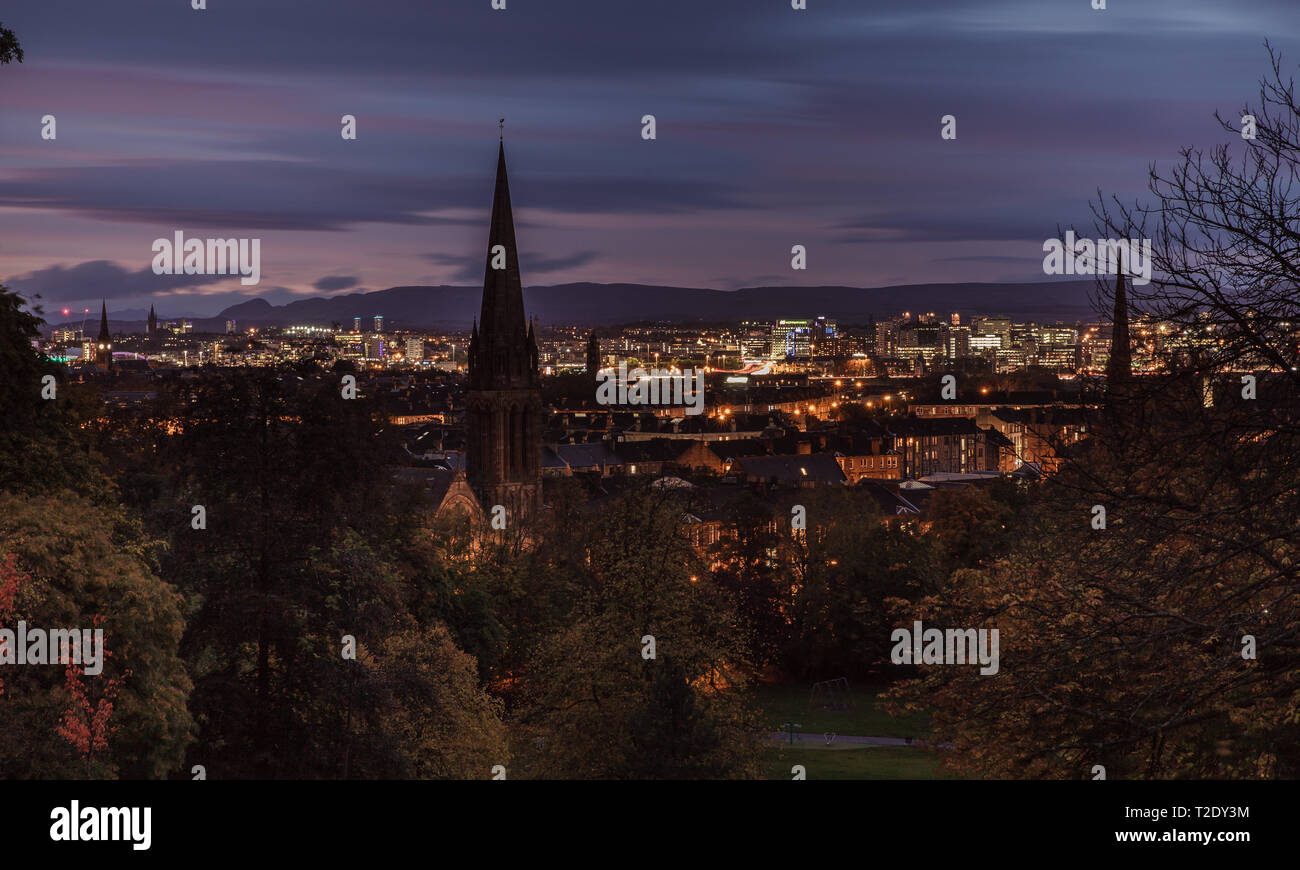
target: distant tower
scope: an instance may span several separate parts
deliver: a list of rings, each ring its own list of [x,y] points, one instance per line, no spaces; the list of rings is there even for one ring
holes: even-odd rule
[[[374,315],[374,330],[376,334],[383,334],[383,315]]]
[[[1121,258],[1117,271],[1117,280],[1115,294],[1112,325],[1112,339],[1107,368],[1107,389],[1112,391],[1126,384],[1131,377],[1131,352],[1126,292]]]
[[[112,369],[112,341],[107,319],[106,308],[106,302],[102,302],[100,331],[95,344],[96,364],[100,365],[107,369]]]
[[[586,351],[586,366],[588,378],[595,382],[599,370],[601,357],[599,340],[596,331],[593,329],[589,336]]]
[[[147,338],[152,339],[156,336],[157,326],[157,319],[153,305],[151,303],[151,306],[147,322]]]
[[[542,409],[537,346],[533,328],[526,321],[503,145],[499,151],[480,316],[473,326],[469,351],[469,388],[466,399],[468,479],[487,511],[496,505],[506,506],[508,517],[529,516],[537,511],[541,503],[541,445]],[[504,250],[504,269],[493,269],[493,261],[502,262],[498,246]]]
[[[353,321],[353,333],[361,333],[361,316],[354,316]]]

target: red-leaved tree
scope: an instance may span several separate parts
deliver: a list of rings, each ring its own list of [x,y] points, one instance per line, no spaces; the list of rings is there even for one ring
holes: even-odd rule
[[[8,623],[13,610],[14,602],[25,575],[17,567],[17,554],[7,554],[0,564],[0,627]],[[4,694],[4,681],[0,678],[0,695]],[[5,642],[0,639],[0,649],[4,648]]]
[[[117,728],[111,721],[115,701],[123,683],[132,672],[128,669],[120,676],[103,682],[101,691],[93,691],[83,682],[84,666],[67,663],[65,687],[70,696],[69,706],[64,712],[56,732],[71,744],[84,759],[87,777],[91,778],[91,766],[94,754],[107,749],[109,738]],[[98,628],[102,623],[102,616],[96,615],[92,623]],[[102,652],[104,661],[111,657],[111,652],[105,647]]]

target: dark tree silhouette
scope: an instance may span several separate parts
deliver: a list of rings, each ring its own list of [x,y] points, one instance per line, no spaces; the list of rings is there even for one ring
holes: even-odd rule
[[[16,61],[21,63],[24,58],[24,53],[13,31],[4,27],[0,21],[0,64],[6,64]]]
[[[1261,107],[1241,112],[1254,118],[1256,139],[1242,138],[1243,124],[1218,120],[1234,141],[1205,151],[1186,148],[1171,171],[1150,170],[1151,204],[1127,206],[1112,198],[1095,206],[1100,237],[1152,239],[1152,283],[1128,288],[1136,372],[1111,389],[1086,441],[1062,449],[1063,465],[1037,492],[1017,551],[993,565],[958,571],[922,617],[946,625],[1000,628],[1003,668],[992,678],[964,668],[934,668],[898,693],[908,709],[932,704],[935,739],[952,744],[951,762],[967,773],[984,776],[1087,778],[1098,763],[1110,778],[1296,777],[1300,772],[1296,707],[1300,694],[1300,541],[1295,532],[1300,506],[1300,392],[1296,339],[1300,313],[1300,102],[1270,47],[1270,73],[1260,86]],[[1103,280],[1103,310],[1116,282],[1113,276]]]

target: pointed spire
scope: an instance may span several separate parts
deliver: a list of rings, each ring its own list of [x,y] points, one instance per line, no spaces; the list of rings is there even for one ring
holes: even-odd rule
[[[486,338],[510,340],[516,332],[522,337],[526,327],[521,283],[503,143],[499,147],[498,163],[486,262],[484,289],[480,318],[482,335]],[[494,250],[498,245],[504,249],[504,269],[493,269]]]
[[[101,315],[101,322],[99,334],[97,341],[106,342],[110,340],[111,336],[109,329],[106,311],[106,301],[102,300]]]
[[[535,387],[538,381],[535,329],[526,320],[503,144],[499,148],[495,190],[485,262],[485,277],[478,331],[470,366],[470,389],[514,389]]]
[[[1112,323],[1112,340],[1107,369],[1108,384],[1115,385],[1127,380],[1131,374],[1131,351],[1129,331],[1128,310],[1121,250],[1118,257],[1117,276]]]

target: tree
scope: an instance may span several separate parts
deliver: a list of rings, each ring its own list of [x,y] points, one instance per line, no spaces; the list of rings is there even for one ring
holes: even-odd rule
[[[883,522],[875,502],[864,490],[840,489],[809,492],[807,534],[797,541],[789,571],[796,585],[789,609],[790,639],[782,654],[788,672],[811,679],[866,674],[887,656],[893,606],[899,601],[913,601],[934,590],[937,579],[934,542],[910,526]]]
[[[1113,197],[1093,205],[1100,234],[1114,238],[1150,238],[1152,245],[1152,283],[1128,287],[1130,307],[1170,330],[1170,363],[1183,372],[1211,375],[1226,369],[1271,368],[1293,382],[1300,383],[1294,327],[1300,317],[1300,192],[1292,182],[1300,166],[1300,106],[1293,80],[1283,75],[1281,56],[1268,45],[1269,71],[1260,83],[1257,107],[1247,106],[1226,118],[1215,116],[1229,140],[1207,150],[1185,147],[1171,170],[1150,169],[1148,185],[1153,201],[1128,205]],[[1110,307],[1114,279],[1106,279],[1101,286],[1101,303]],[[1247,117],[1253,120],[1254,138],[1243,138]]]
[[[31,311],[22,297],[0,284],[0,370],[5,374],[0,380],[0,449],[0,490],[43,493],[61,489],[72,489],[102,504],[113,500],[109,483],[92,453],[82,427],[95,413],[89,396],[67,383],[65,368],[51,362],[33,348],[43,322],[38,309]],[[50,400],[42,395],[46,377],[54,377],[56,398]]]
[[[983,489],[941,490],[935,493],[930,506],[929,517],[931,524],[929,532],[936,539],[942,550],[941,561],[949,572],[959,567],[976,567],[1004,553],[1010,546],[1017,524],[1012,508],[993,497]]]
[[[557,546],[573,554],[572,571],[534,577],[534,584],[554,578],[558,588],[538,590],[540,597],[566,601],[565,615],[540,636],[517,680],[521,683],[512,717],[512,752],[522,775],[552,778],[629,778],[647,775],[648,760],[641,757],[635,741],[667,739],[663,731],[653,735],[644,721],[649,712],[667,706],[694,711],[677,735],[715,732],[718,739],[692,739],[653,772],[663,776],[688,775],[693,769],[728,779],[757,776],[758,726],[740,695],[749,677],[743,626],[728,597],[710,583],[681,527],[685,504],[674,490],[636,488],[592,514],[547,528]],[[692,701],[670,700],[679,678],[689,685]],[[674,663],[671,675],[662,676],[669,657]]]
[[[401,764],[389,774],[404,778],[487,779],[494,765],[509,765],[506,728],[502,720],[502,703],[480,688],[475,660],[457,648],[446,626],[437,625],[425,630],[409,629],[391,634],[378,643],[374,656],[362,662],[375,668],[378,732],[387,736],[395,747]]]
[[[349,696],[340,657],[340,637],[381,638],[400,620],[405,595],[398,572],[377,550],[389,526],[383,505],[390,483],[385,464],[390,453],[369,399],[342,400],[334,378],[306,380],[272,368],[213,376],[162,395],[153,421],[136,427],[135,440],[149,465],[165,474],[169,487],[144,508],[152,526],[172,542],[163,569],[195,603],[183,648],[196,682],[191,705],[201,728],[193,761],[222,771],[222,776],[338,776],[343,772],[343,716]],[[202,507],[203,528],[196,528],[195,506]],[[301,748],[297,753],[282,752],[285,740]]]
[[[781,651],[791,638],[786,613],[794,587],[788,567],[788,515],[774,516],[774,508],[748,492],[730,506],[726,519],[726,532],[710,550],[709,555],[712,566],[712,582],[730,595],[748,630],[748,658],[757,668],[779,663]]]
[[[644,700],[629,715],[627,723],[628,738],[624,753],[623,772],[628,778],[644,780],[722,778],[728,773],[719,750],[723,741],[714,722],[700,706],[684,671],[670,656],[666,656],[662,666],[657,670]]]
[[[66,682],[65,687],[71,699],[56,732],[71,744],[84,759],[87,779],[91,777],[94,755],[108,749],[109,737],[118,729],[112,718],[114,703],[123,682],[132,674],[128,668],[120,676],[109,679],[97,690],[93,685],[88,686],[83,679],[85,667],[70,663],[65,665]],[[106,647],[103,651],[105,658],[112,655]]]
[[[192,723],[185,702],[191,685],[178,654],[182,628],[182,600],[175,590],[156,576],[158,542],[149,539],[118,509],[104,509],[67,492],[52,496],[26,497],[0,493],[0,554],[7,554],[4,589],[15,591],[4,622],[21,619],[34,628],[104,628],[104,646],[111,651],[98,676],[84,676],[56,668],[38,666],[8,669],[0,702],[6,727],[0,730],[0,778],[61,778],[90,777],[161,778],[179,771]],[[54,738],[62,726],[73,742]]]
[[[0,65],[16,61],[21,63],[24,58],[24,53],[13,31],[3,26],[0,21]]]
[[[954,746],[947,759],[972,775],[1084,778],[1100,763],[1110,778],[1295,777],[1300,774],[1300,605],[1293,594],[1300,577],[1295,518],[1300,510],[1300,384],[1295,327],[1300,311],[1300,196],[1292,182],[1300,168],[1300,104],[1270,49],[1271,68],[1254,111],[1256,139],[1242,138],[1239,124],[1220,122],[1236,142],[1203,152],[1187,148],[1171,173],[1151,172],[1152,204],[1133,207],[1098,205],[1100,236],[1152,238],[1152,281],[1131,288],[1131,313],[1150,374],[1119,376],[1109,386],[1105,413],[1087,441],[1065,453],[1061,469],[1035,492],[1020,546],[995,563],[955,573],[945,589],[917,610],[939,624],[1000,629],[1002,658],[997,676],[981,676],[972,668],[933,668],[896,693],[904,708],[931,707],[934,736]],[[1250,372],[1258,390],[1246,391],[1241,373]]]

